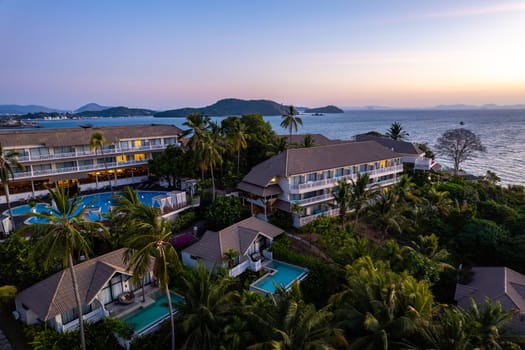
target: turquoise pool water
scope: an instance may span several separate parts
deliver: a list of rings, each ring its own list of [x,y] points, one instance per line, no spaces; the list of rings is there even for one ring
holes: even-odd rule
[[[12,208],[13,214],[15,216],[20,216],[31,212],[31,207],[27,204],[19,206],[17,206]],[[38,212],[43,212],[41,211],[49,210],[49,208],[48,204],[44,203],[37,203],[35,206],[35,210]],[[7,210],[2,213],[6,216],[10,215],[8,210]]]
[[[155,301],[155,303],[135,311],[123,317],[122,320],[134,329],[135,333],[139,333],[147,328],[168,317],[169,315],[169,311],[166,294],[162,293]],[[171,293],[171,298],[174,312],[175,310],[175,304],[183,302],[183,299],[177,295]]]
[[[275,285],[280,286],[287,288],[291,285],[294,281],[303,279],[307,275],[307,270],[303,268],[293,265],[277,261],[274,260],[267,265],[268,268],[275,270],[275,272],[273,275],[269,274],[264,276],[254,284],[254,288],[255,287],[264,291],[268,293],[275,293]]]
[[[109,212],[110,206],[116,206],[117,204],[119,193],[104,192],[104,193],[82,196],[78,197],[82,202],[83,208],[86,208],[86,213],[88,216],[90,221],[97,221],[102,219],[103,215]],[[158,191],[139,191],[137,193],[140,200],[143,204],[151,206],[153,205],[153,197],[160,195],[164,195],[168,192]],[[13,214],[16,215],[23,215],[29,213],[30,209],[28,205],[24,205],[13,208],[13,213],[16,209],[20,214]],[[25,221],[27,224],[46,223],[45,219],[34,217],[32,217]],[[37,212],[41,212],[50,211],[50,207],[43,203],[38,203],[36,207]]]

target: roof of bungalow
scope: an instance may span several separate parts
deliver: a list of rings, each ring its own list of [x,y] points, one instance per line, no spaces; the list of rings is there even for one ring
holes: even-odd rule
[[[77,306],[76,305],[70,269],[64,269],[24,290],[17,294],[16,299],[34,312],[41,320],[46,321],[62,313],[72,309]],[[104,286],[113,276],[117,272],[128,275],[132,275],[132,271],[127,270],[127,265],[124,260],[125,247],[100,256],[96,257],[76,265],[74,265],[81,302],[87,305],[91,304],[95,297]]]
[[[182,130],[177,127],[172,125],[148,124],[149,125],[116,126],[85,128],[44,129],[32,130],[16,130],[0,131],[0,135],[3,147],[33,146],[57,147],[75,145],[88,145],[94,132],[98,132],[102,133],[108,142],[117,142],[123,139],[134,139],[178,135],[182,134]]]
[[[470,308],[470,299],[472,298],[478,304],[484,304],[486,297],[493,301],[499,301],[505,310],[513,310],[518,309],[525,313],[525,276],[507,267],[474,267],[472,270],[473,274],[471,283],[465,284],[457,284],[455,294],[455,299],[462,308],[466,309]]]
[[[270,239],[273,239],[283,233],[282,229],[255,217],[250,217],[217,232],[213,231],[206,231],[200,241],[183,250],[182,252],[190,254],[211,262],[219,264],[223,261],[224,254],[227,250],[232,249],[240,253],[241,255],[245,255],[248,249],[258,236],[261,235]]]
[[[366,134],[361,134],[353,136],[356,141],[375,141],[387,148],[398,153],[408,155],[419,155],[423,153],[415,144],[408,142],[400,140],[394,140],[390,138]]]
[[[313,146],[320,146],[324,145],[345,142],[349,141],[330,139],[322,134],[291,134],[291,143],[290,140],[290,135],[279,135],[277,136],[285,140],[288,144],[292,145],[299,145],[299,146],[303,143],[306,136],[310,136],[313,142]]]
[[[254,185],[260,187],[266,187],[276,184],[277,177],[287,177],[295,175],[353,165],[388,159],[399,158],[401,155],[388,149],[374,141],[365,141],[361,142],[346,142],[307,148],[288,149],[253,167],[238,186],[239,189],[244,190],[245,184]]]

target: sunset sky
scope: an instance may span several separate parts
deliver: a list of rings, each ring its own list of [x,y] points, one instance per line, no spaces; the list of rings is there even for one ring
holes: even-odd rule
[[[436,1],[295,0],[231,1],[33,0],[0,0],[0,104],[38,104],[56,108],[74,109],[88,102],[160,109],[208,105],[222,98],[270,99],[287,104],[314,106],[330,104],[345,106],[384,105],[398,107],[420,107],[455,103],[478,104],[492,103],[505,104],[525,103],[525,1],[442,0]]]

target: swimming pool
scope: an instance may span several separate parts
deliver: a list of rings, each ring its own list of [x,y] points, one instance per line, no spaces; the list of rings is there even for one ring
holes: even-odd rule
[[[106,213],[110,212],[110,207],[118,205],[119,193],[105,192],[91,195],[78,196],[82,203],[82,208],[86,208],[86,218],[90,221],[98,221],[102,219]],[[164,195],[168,192],[158,191],[139,191],[137,194],[141,202],[146,205],[158,207],[157,203],[153,204],[153,198],[160,195]],[[27,205],[13,207],[13,212],[17,211],[18,214],[13,215],[22,215],[30,213],[30,207]],[[38,203],[35,208],[37,212],[41,213],[51,210],[51,207],[45,203]],[[28,224],[46,223],[46,220],[38,217],[32,217],[24,221]]]
[[[134,329],[135,334],[141,334],[147,331],[169,317],[169,310],[165,293],[161,293],[155,300],[155,303],[143,308],[136,310],[122,318],[123,321]],[[179,296],[171,292],[171,297],[174,313],[177,312],[175,305],[177,303],[182,303],[183,299]]]
[[[24,215],[31,212],[31,206],[27,204],[19,206],[17,206],[12,208],[13,215],[15,216],[19,216]],[[47,203],[37,203],[34,207],[34,208],[36,212],[40,212],[51,209]],[[3,215],[8,216],[9,216],[9,211],[7,210],[3,212]]]
[[[286,289],[290,288],[293,282],[303,280],[309,274],[307,269],[290,264],[274,260],[265,267],[269,272],[250,286],[254,290],[267,294],[269,293],[274,294],[276,290],[275,286],[281,286]]]

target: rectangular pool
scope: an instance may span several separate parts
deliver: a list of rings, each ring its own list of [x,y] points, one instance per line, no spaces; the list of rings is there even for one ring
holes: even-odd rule
[[[274,260],[264,267],[270,271],[251,285],[253,290],[262,292],[266,294],[274,294],[276,290],[276,287],[282,286],[286,289],[290,288],[293,282],[303,280],[309,274],[307,269],[290,264]]]
[[[133,328],[136,334],[140,334],[158,324],[169,317],[169,309],[166,295],[162,293],[155,299],[155,303],[143,308],[138,309],[123,317],[122,319],[125,323]],[[176,312],[175,304],[183,302],[183,299],[179,296],[171,292],[171,298],[174,312]]]

